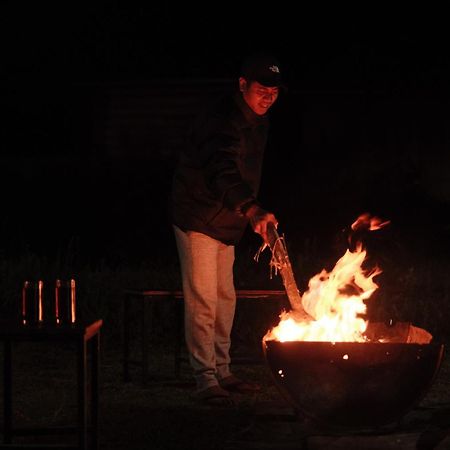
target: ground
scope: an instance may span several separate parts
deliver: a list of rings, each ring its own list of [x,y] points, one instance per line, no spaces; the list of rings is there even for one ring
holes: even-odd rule
[[[193,396],[193,386],[188,365],[183,363],[180,378],[175,378],[173,372],[173,357],[168,351],[154,355],[150,377],[146,385],[142,384],[139,370],[132,371],[132,382],[123,383],[120,345],[115,348],[105,345],[101,355],[100,407],[100,449],[108,450],[181,449],[221,449],[226,450],[249,449],[360,449],[407,449],[420,448],[444,450],[450,448],[450,363],[445,357],[438,375],[422,402],[406,414],[398,427],[377,432],[351,433],[326,430],[296,414],[277,389],[265,364],[235,366],[236,374],[261,383],[262,393],[248,396],[235,395],[236,406],[232,408],[215,408],[199,404]],[[70,355],[71,348],[53,349],[43,344],[20,344],[15,345],[14,358],[14,422],[17,426],[35,424],[44,426],[64,424],[76,414],[74,375],[75,360]]]

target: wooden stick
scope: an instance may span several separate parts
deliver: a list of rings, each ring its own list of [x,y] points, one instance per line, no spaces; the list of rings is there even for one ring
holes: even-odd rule
[[[309,321],[314,319],[303,309],[301,297],[295,280],[284,239],[280,237],[273,223],[268,223],[267,230],[268,242],[272,253],[276,268],[280,272],[287,295],[294,315],[294,319],[300,321]]]

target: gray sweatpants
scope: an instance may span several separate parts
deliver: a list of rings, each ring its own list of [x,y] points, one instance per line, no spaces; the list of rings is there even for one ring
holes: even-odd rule
[[[176,240],[180,262],[185,306],[185,337],[191,365],[193,369],[198,391],[202,390],[217,384],[219,379],[230,375],[230,336],[234,317],[236,302],[236,296],[233,277],[233,267],[235,255],[235,246],[224,244],[204,234],[192,231],[184,232],[174,225]]]

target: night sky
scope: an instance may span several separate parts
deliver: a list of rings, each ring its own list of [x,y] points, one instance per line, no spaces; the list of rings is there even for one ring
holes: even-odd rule
[[[446,206],[450,198],[450,184],[447,179],[449,135],[448,85],[450,64],[448,31],[442,11],[416,11],[368,10],[310,11],[301,6],[296,13],[282,3],[270,6],[218,4],[196,6],[171,3],[149,6],[87,6],[62,4],[47,6],[41,4],[2,6],[3,45],[2,96],[6,102],[2,124],[2,189],[5,195],[2,222],[5,249],[27,248],[40,253],[51,252],[78,235],[85,252],[100,257],[105,254],[123,261],[143,258],[155,249],[155,241],[173,243],[165,214],[165,199],[172,162],[150,155],[138,161],[124,148],[119,158],[99,152],[92,132],[99,110],[109,112],[99,93],[114,83],[146,85],[170,80],[235,79],[241,58],[254,50],[268,49],[280,57],[290,90],[273,110],[273,127],[261,195],[266,204],[276,212],[290,239],[300,242],[317,231],[329,237],[369,208],[402,226],[414,221],[427,228],[436,225],[439,235],[446,235]]]
[[[5,46],[7,76],[12,78],[33,76],[54,81],[74,80],[143,79],[163,77],[221,77],[234,76],[242,56],[258,48],[273,50],[291,71],[290,76],[304,88],[310,88],[312,82],[324,89],[338,83],[340,87],[395,80],[410,87],[431,82],[444,82],[448,69],[448,31],[440,11],[410,10],[394,14],[393,10],[385,11],[329,10],[326,14],[300,7],[296,13],[282,7],[270,11],[251,5],[241,5],[235,9],[231,3],[226,7],[219,4],[199,5],[175,5],[170,2],[145,6],[117,6],[116,2],[105,6],[30,5],[24,8],[9,1],[2,14],[3,27],[8,39]]]

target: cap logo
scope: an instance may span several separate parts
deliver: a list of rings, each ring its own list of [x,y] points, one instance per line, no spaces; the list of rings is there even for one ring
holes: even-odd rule
[[[271,65],[273,66],[269,66],[269,70],[275,73],[280,73],[280,71],[277,65]]]

